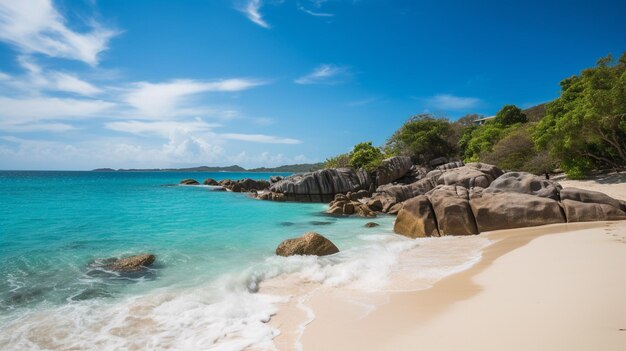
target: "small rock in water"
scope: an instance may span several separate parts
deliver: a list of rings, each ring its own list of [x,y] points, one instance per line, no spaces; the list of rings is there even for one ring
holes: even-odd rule
[[[134,272],[140,270],[153,264],[156,258],[156,256],[152,254],[142,254],[138,255],[117,259],[103,267],[115,271],[126,272]]]
[[[298,238],[284,240],[276,249],[276,254],[281,256],[304,255],[314,255],[319,256],[330,255],[339,252],[339,249],[329,240],[320,234],[313,232],[309,232]]]
[[[379,226],[379,224],[374,222],[369,222],[364,225],[364,226],[368,228],[371,228]]]
[[[207,178],[203,183],[205,185],[215,186],[219,185],[217,181],[211,178]]]
[[[193,179],[183,179],[185,180],[181,180],[180,184],[183,185],[199,185],[199,182],[197,180]]]
[[[335,222],[325,221],[310,221],[309,223],[313,225],[329,225],[334,223]]]
[[[292,222],[281,222],[280,225],[283,226],[293,226],[296,224]]]

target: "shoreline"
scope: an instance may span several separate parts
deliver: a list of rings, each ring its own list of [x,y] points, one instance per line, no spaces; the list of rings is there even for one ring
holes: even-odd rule
[[[598,249],[599,254],[606,254],[607,236],[604,229],[626,230],[626,222],[590,222],[515,229],[480,234],[495,241],[484,249],[481,260],[466,270],[447,276],[429,288],[408,292],[386,293],[386,300],[372,312],[361,317],[355,309],[336,295],[325,292],[313,292],[307,305],[315,315],[302,334],[301,342],[304,350],[393,350],[413,350],[418,344],[428,349],[448,349],[460,347],[467,349],[516,349],[516,346],[501,338],[492,338],[494,348],[484,348],[485,331],[475,330],[470,326],[483,325],[492,330],[497,328],[499,323],[508,324],[522,335],[530,336],[535,329],[532,325],[540,324],[543,313],[534,316],[540,320],[515,319],[515,315],[499,314],[498,309],[519,308],[533,302],[526,300],[506,301],[509,295],[498,295],[491,306],[483,302],[485,294],[497,295],[497,290],[517,279],[512,277],[499,281],[482,277],[493,275],[493,271],[505,272],[517,268],[531,257],[544,255],[545,246],[552,247],[566,244],[575,251],[585,250],[580,244],[590,244]],[[626,303],[616,307],[624,312],[622,320],[614,321],[614,332],[606,331],[613,341],[605,345],[603,350],[618,350],[626,341],[626,333],[618,331],[626,326]],[[622,234],[620,242],[609,242],[612,257],[621,264],[626,264],[626,238]],[[298,343],[291,334],[275,337],[275,343],[280,350],[288,350]],[[446,338],[446,329],[451,335],[459,335],[460,329],[466,337],[470,330],[476,333],[477,345],[468,346],[468,338],[461,340]],[[615,271],[605,277],[617,279],[615,288],[619,295],[626,292],[626,277],[620,280],[620,273]],[[537,279],[545,283],[553,282],[558,285],[558,279],[536,276],[529,279],[529,290],[542,288]],[[467,315],[464,311],[473,306],[482,306],[484,312],[495,316],[493,320],[487,320],[481,314]],[[563,348],[546,348],[551,349],[588,349],[589,345],[579,348],[575,347],[585,343],[575,342]],[[552,342],[556,342],[562,337],[572,340],[573,334],[561,335],[554,330]],[[565,323],[571,316],[566,313],[561,316],[550,316]],[[521,345],[518,349],[538,349],[537,345]],[[510,260],[515,255],[515,262],[504,265],[500,262]],[[564,304],[556,304],[553,308],[562,309]],[[582,301],[593,306],[597,307],[593,301]],[[442,324],[441,320],[451,320],[450,324]],[[281,319],[281,312],[287,313],[281,309],[276,318]],[[440,344],[442,340],[446,340],[447,348]],[[555,256],[560,256],[559,252],[552,252]],[[610,300],[615,302],[615,293]],[[529,266],[534,266],[531,259]],[[602,290],[597,297],[607,290]],[[600,341],[590,336],[593,341]],[[377,298],[381,302],[380,293]]]

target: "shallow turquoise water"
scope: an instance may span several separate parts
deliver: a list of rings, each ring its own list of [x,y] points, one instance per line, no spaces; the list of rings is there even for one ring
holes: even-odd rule
[[[304,302],[309,293],[318,288],[341,288],[351,292],[400,290],[424,288],[442,277],[463,269],[476,262],[488,240],[483,238],[430,238],[414,240],[392,234],[393,216],[377,216],[378,227],[365,229],[364,224],[373,220],[355,217],[331,217],[323,214],[326,204],[283,203],[254,200],[243,194],[215,191],[208,187],[176,185],[183,178],[213,179],[270,178],[269,173],[178,173],[14,172],[0,171],[0,350],[244,350],[251,346],[260,350],[275,350],[273,339],[280,331],[267,322],[287,301],[296,302],[309,318],[315,318]],[[316,231],[331,239],[342,252],[324,257],[306,256],[279,257],[274,255],[275,248],[283,239],[299,236],[308,231]],[[144,253],[154,253],[158,259],[150,270],[134,274],[116,274],[92,267],[93,260]],[[371,311],[368,301],[351,301]],[[301,332],[311,319],[298,321]]]
[[[326,205],[266,202],[251,199],[244,194],[214,191],[206,187],[176,186],[182,178],[238,179],[243,178],[269,179],[270,173],[180,173],[15,172],[0,172],[0,282],[0,311],[71,303],[75,301],[98,298],[113,299],[124,295],[142,293],[161,287],[190,286],[205,283],[225,273],[245,269],[272,255],[275,248],[283,239],[300,235],[308,231],[316,231],[328,236],[342,249],[359,245],[357,235],[366,219],[329,217],[321,214]],[[157,263],[152,271],[134,276],[111,276],[89,268],[89,264],[96,259],[136,254],[148,251],[157,255]]]

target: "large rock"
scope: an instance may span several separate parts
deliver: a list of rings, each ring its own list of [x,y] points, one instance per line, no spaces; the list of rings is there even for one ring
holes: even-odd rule
[[[376,195],[386,195],[395,199],[396,202],[401,202],[409,199],[419,195],[422,195],[434,188],[436,184],[433,182],[432,178],[425,178],[411,184],[403,185],[387,185],[376,188]]]
[[[327,169],[311,172],[293,175],[272,184],[269,189],[272,192],[285,194],[288,201],[315,202],[328,202],[332,200],[336,194],[341,193],[356,192],[363,189],[368,189],[372,183],[371,177],[365,171],[355,171],[349,168],[339,168],[335,169]]]
[[[465,165],[463,161],[454,161],[448,163],[437,166],[436,169],[439,170],[445,171],[448,170],[459,168]]]
[[[483,191],[483,189],[477,189],[471,192],[470,203],[478,228],[481,232],[486,231],[536,226],[549,224],[564,223],[565,219],[562,209],[558,202],[549,198],[514,192],[502,192],[496,193]]]
[[[199,185],[199,182],[197,180],[193,179],[184,179],[180,181],[181,186],[182,185]]]
[[[561,201],[565,210],[565,214],[568,222],[606,221],[619,220],[626,220],[626,213],[618,208],[604,203],[598,203],[582,202],[566,199]]]
[[[569,222],[601,221],[616,220],[622,220],[626,219],[626,214],[624,206],[624,202],[613,198],[603,193],[575,188],[565,188],[560,191],[560,196],[565,212],[568,223]]]
[[[422,179],[427,175],[430,169],[426,167],[417,165],[413,165],[409,171],[401,178],[394,181],[394,184],[410,184]]]
[[[507,172],[496,179],[483,191],[496,193],[503,192],[513,192],[526,194],[549,198],[559,201],[559,193],[562,187],[557,182],[545,179],[530,173],[522,172]]]
[[[432,206],[427,196],[420,195],[405,202],[402,209],[398,213],[394,226],[394,232],[411,238],[437,236],[439,236],[439,232],[437,228],[437,224]]]
[[[471,163],[464,166],[443,172],[437,180],[437,184],[442,185],[458,185],[469,189],[475,187],[487,188],[498,176],[502,175],[502,171],[495,166],[479,163]]]
[[[107,263],[104,267],[111,270],[123,272],[135,272],[140,270],[153,264],[156,258],[154,254],[142,254],[138,255],[117,259],[110,263]]]
[[[427,195],[433,208],[440,235],[465,235],[478,234],[479,232],[475,222],[473,213],[469,203],[469,196],[468,191],[465,187],[450,185],[440,185],[427,193]]]
[[[402,156],[396,156],[383,160],[381,164],[375,172],[376,178],[376,185],[378,186],[390,183],[406,175],[413,165],[410,157]]]
[[[329,240],[320,234],[313,232],[309,232],[298,238],[288,239],[282,242],[276,249],[276,254],[280,256],[305,255],[314,255],[319,256],[330,255],[339,252],[339,249]]]
[[[561,200],[571,200],[579,202],[588,203],[604,204],[609,205],[618,209],[623,210],[621,201],[613,198],[603,193],[594,191],[586,190],[570,187],[561,189],[560,194]]]

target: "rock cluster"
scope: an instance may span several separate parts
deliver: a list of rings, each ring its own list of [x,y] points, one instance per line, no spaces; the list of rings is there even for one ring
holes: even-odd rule
[[[240,180],[232,180],[228,179],[218,182],[218,186],[219,185],[228,190],[234,192],[243,192],[247,193],[252,192],[256,192],[270,188],[270,183],[265,180],[256,180],[247,178]]]
[[[339,252],[339,249],[329,240],[320,234],[313,232],[309,232],[298,238],[288,239],[283,241],[276,249],[276,255],[282,256],[303,255],[312,255],[321,256],[330,255]]]
[[[536,226],[556,223],[626,219],[626,204],[601,193],[572,188],[563,189],[558,183],[524,172],[515,172],[503,173],[493,166],[482,164],[469,164],[463,167],[448,171],[440,175],[437,181],[438,185],[424,194],[416,196],[404,202],[395,222],[394,229],[396,233],[414,238],[421,237],[451,235],[468,235],[486,231]]]
[[[226,190],[234,192],[256,192],[268,189],[270,186],[270,182],[263,180],[256,180],[248,178],[243,179],[239,180],[232,180],[228,179],[219,181],[219,182],[211,178],[207,178],[203,183],[205,185],[214,186],[218,186],[222,187],[218,190]],[[194,179],[185,179],[180,182],[180,184],[185,185],[199,185],[200,183]]]
[[[354,193],[364,189],[370,193],[374,191],[378,185],[392,182],[405,176],[413,167],[410,158],[402,156],[398,156],[384,160],[379,168],[372,172],[368,172],[362,169],[356,170],[349,168],[326,169],[293,175],[277,181],[271,184],[268,192],[283,194],[288,201],[311,202],[331,202],[337,194]],[[262,195],[260,199],[272,199],[274,195]]]
[[[348,192],[346,195],[342,194],[337,194],[334,200],[329,204],[329,208],[326,212],[327,214],[336,215],[353,215],[355,214],[362,217],[375,217],[376,215],[374,211],[370,209],[367,204],[359,201],[361,199],[367,197],[369,194],[365,189],[354,193]]]

